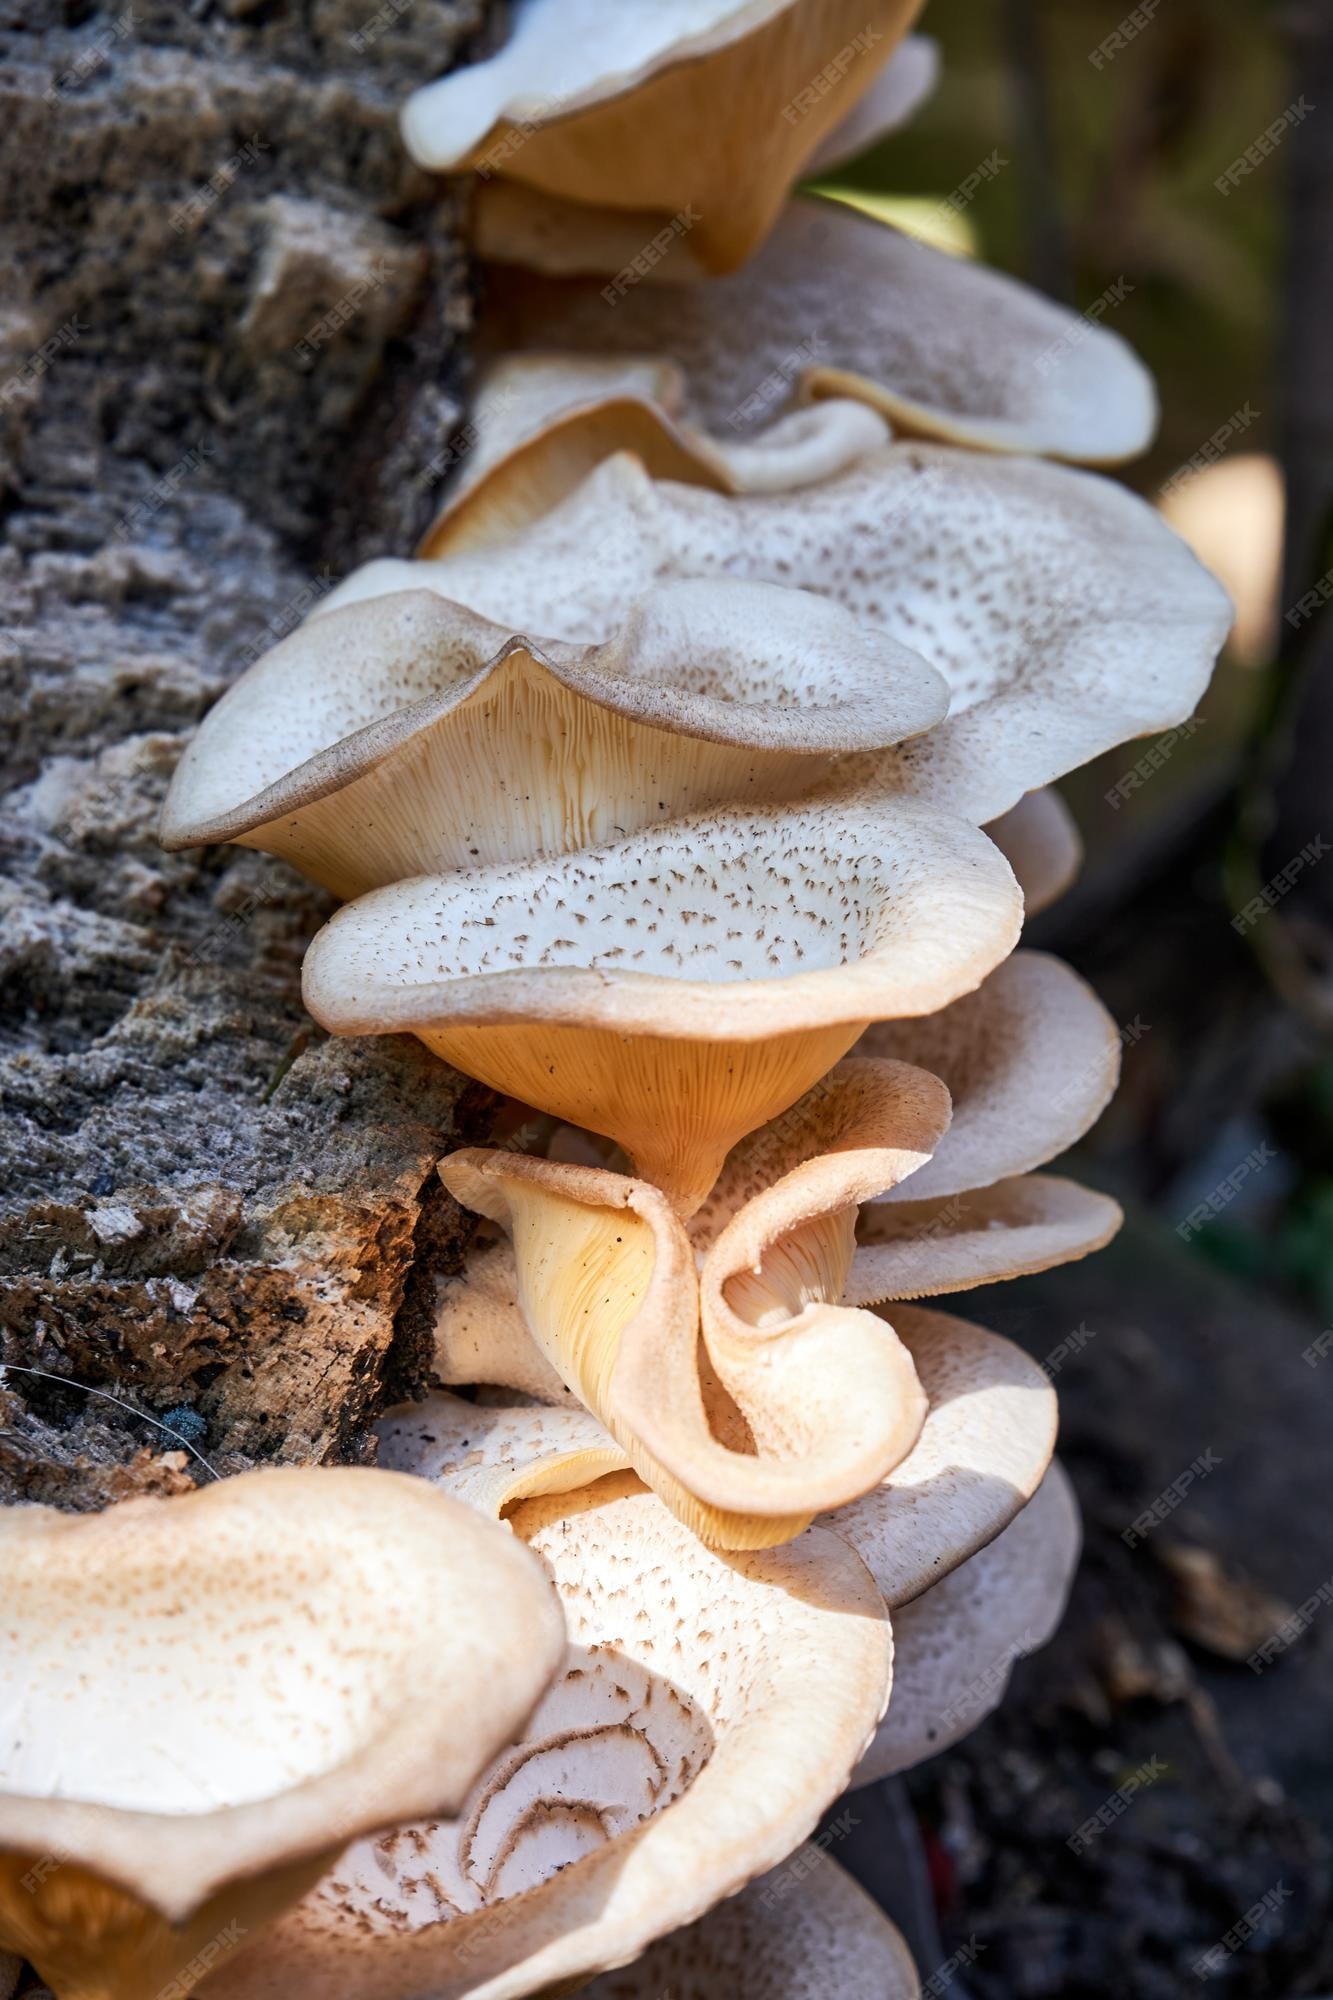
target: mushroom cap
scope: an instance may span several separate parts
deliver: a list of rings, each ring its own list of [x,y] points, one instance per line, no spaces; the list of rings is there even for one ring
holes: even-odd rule
[[[628,228],[609,268],[621,268],[639,252],[650,252],[664,222],[665,246],[685,236],[692,268],[732,269],[763,239],[801,167],[867,89],[918,11],[916,0],[657,0],[652,8],[618,6],[615,0],[524,0],[508,43],[488,59],[416,91],[402,111],[403,139],[414,160],[431,168],[501,173],[590,210],[593,241],[606,214],[630,210],[638,235]],[[640,255],[627,283],[662,256]]]
[[[520,1742],[483,1776],[455,1822],[428,1822],[352,1848],[265,1941],[214,1975],[217,2000],[401,2000],[428,1992],[437,2000],[510,2000],[623,1963],[786,1858],[841,1789],[885,1706],[892,1646],[882,1603],[858,1557],[839,1539],[815,1531],[792,1548],[724,1559],[707,1551],[630,1473],[620,1473],[573,1494],[525,1500],[510,1511],[511,1526],[546,1565],[564,1607],[572,1645],[565,1676],[552,1687]],[[445,1404],[454,1403],[462,1437],[473,1440],[493,1413],[446,1398],[432,1398],[426,1412],[435,1460]]]
[[[598,280],[554,276],[497,263],[488,286],[488,338],[497,348],[658,356],[680,366],[688,387],[688,415],[706,430],[737,435],[773,406],[764,384],[789,385],[805,397],[850,396],[868,402],[901,432],[984,450],[1035,454],[1110,465],[1138,454],[1151,442],[1159,414],[1152,379],[1124,340],[1093,318],[1075,314],[1013,278],[935,249],[841,201],[804,195],[788,202],[760,251],[739,271],[706,284],[637,284],[609,309]],[[494,256],[504,240],[492,224],[485,245]]]
[[[613,357],[533,353],[503,356],[485,371],[478,385],[465,435],[475,439],[417,553],[426,558],[503,543],[561,502],[602,462],[620,450],[634,451],[655,479],[672,479],[726,493],[793,491],[825,480],[890,440],[887,421],[860,401],[832,398],[790,409],[744,437],[711,435],[683,418],[684,383],[675,365],[637,356]]]
[[[422,588],[353,603],[307,623],[242,675],[204,719],[181,760],[164,806],[159,837],[167,848],[231,839],[275,851],[344,897],[410,875],[569,849],[679,813],[757,793],[764,801],[810,785],[823,761],[927,729],[947,712],[948,693],[940,676],[904,646],[823,599],[760,582],[681,580],[650,589],[625,610],[612,637],[597,647],[526,639]]]
[[[1083,861],[1083,842],[1072,813],[1059,792],[1051,785],[1027,793],[1013,808],[986,826],[987,834],[1005,855],[1023,892],[1026,917],[1030,919],[1062,896],[1075,880]]]
[[[857,1306],[950,1293],[1041,1271],[1095,1252],[1112,1240],[1124,1217],[1113,1199],[1063,1178],[1030,1173],[961,1195],[919,1201],[878,1199],[866,1205],[858,1226],[858,1240],[842,1295],[844,1303]]]
[[[983,456],[915,442],[873,451],[840,474],[794,494],[726,495],[673,481],[654,482],[631,453],[608,459],[555,508],[505,543],[414,565],[372,565],[347,580],[326,604],[418,582],[485,612],[522,619],[530,610],[565,637],[595,637],[613,627],[621,604],[655,579],[683,575],[768,577],[831,597],[865,621],[892,633],[941,671],[952,693],[948,718],[916,742],[868,760],[878,783],[988,822],[1011,809],[1025,794],[1130,737],[1159,732],[1184,720],[1201,694],[1231,619],[1230,601],[1146,503],[1105,478],[1033,459]]]
[[[0,1848],[57,1846],[177,1922],[228,1879],[328,1847],[413,1812],[456,1807],[486,1760],[519,1728],[562,1658],[561,1613],[533,1560],[467,1509],[415,1481],[367,1469],[272,1469],[226,1479],[181,1499],[136,1498],[89,1517],[33,1506],[1,1512],[8,1629],[23,1645],[0,1660],[10,1713],[24,1720],[0,1762]],[[95,1685],[82,1672],[91,1646],[101,1662]],[[191,1644],[170,1643],[189,1617]]]
[[[924,1068],[942,1079],[952,1095],[953,1115],[949,1132],[904,1193],[913,1203],[965,1194],[1029,1172],[1072,1145],[1097,1119],[1115,1090],[1120,1064],[1120,1037],[1110,1013],[1074,970],[1048,954],[1023,949],[1012,954],[972,995],[917,1022],[876,1022],[858,1044],[859,1053],[895,1058]]]
[[[852,1780],[858,1786],[904,1771],[945,1750],[975,1728],[1002,1701],[1015,1661],[1048,1642],[1061,1619],[1082,1544],[1079,1515],[1073,1489],[1059,1462],[1053,1460],[1035,1496],[995,1540],[894,1615],[895,1647],[894,1687],[890,1706]]]
[[[875,1019],[935,1011],[976,986],[1017,941],[1022,901],[1007,865],[985,836],[965,822],[903,799],[885,799],[863,807],[841,802],[698,814],[575,854],[392,883],[339,910],[309,947],[302,983],[313,1016],[333,1033],[427,1032],[471,1024],[540,1023],[728,1045]]]
[[[806,163],[803,178],[810,179],[832,173],[906,125],[937,88],[941,67],[940,45],[930,36],[911,33],[904,39],[891,58],[841,122]]]
[[[659,1940],[632,1964],[598,1978],[580,1992],[583,2000],[749,2000],[867,2000],[921,2000],[916,1968],[900,1933],[849,1873],[821,1847],[804,1844],[780,1866],[686,1928]]]
[[[912,1447],[926,1412],[909,1355],[878,1317],[840,1306],[857,1202],[918,1167],[948,1123],[948,1097],[937,1080],[901,1064],[847,1063],[728,1162],[729,1199],[714,1200],[692,1242],[657,1189],[605,1170],[478,1150],[454,1153],[439,1168],[456,1199],[502,1225],[513,1241],[518,1306],[551,1367],[607,1428],[645,1481],[705,1540],[724,1547],[760,1547],[793,1538],[817,1512],[875,1486]]]

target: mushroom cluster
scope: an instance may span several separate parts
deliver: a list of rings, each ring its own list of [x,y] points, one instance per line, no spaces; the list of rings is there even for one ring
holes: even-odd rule
[[[334,1034],[408,1033],[507,1101],[508,1143],[442,1158],[443,1185],[476,1225],[463,1269],[435,1276],[435,1388],[382,1418],[376,1471],[261,1474],[72,1524],[26,1509],[4,1524],[21,1581],[15,1613],[50,1683],[0,1747],[0,1944],[32,1957],[62,2000],[206,1987],[221,2000],[506,2000],[531,1993],[912,1996],[920,1990],[900,1938],[809,1836],[841,1790],[906,1768],[971,1729],[1059,1618],[1080,1543],[1048,1372],[995,1333],[920,1302],[1089,1254],[1118,1227],[1114,1201],[1042,1169],[1095,1122],[1116,1084],[1120,1039],[1108,1012],[1068,966],[1018,945],[1024,916],[1061,893],[1079,866],[1078,839],[1052,782],[1122,739],[1174,727],[1194,709],[1230,620],[1224,593],[1146,504],[1072,462],[1111,463],[1148,441],[1154,393],[1125,345],[1030,293],[793,186],[900,123],[934,76],[909,0],[523,0],[501,53],[423,90],[405,108],[405,142],[424,165],[473,175],[475,243],[487,263],[484,373],[461,472],[416,557],[368,563],[233,685],[185,750],[162,814],[165,846],[230,840],[282,857],[342,902],[306,954],[306,1006]],[[169,1698],[143,1746],[111,1751],[102,1709]],[[71,1661],[91,1644],[104,1662],[92,1686]]]

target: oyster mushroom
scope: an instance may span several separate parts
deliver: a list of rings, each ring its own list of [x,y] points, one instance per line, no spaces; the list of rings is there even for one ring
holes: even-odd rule
[[[950,684],[950,715],[901,751],[873,753],[867,768],[877,783],[987,822],[1007,812],[1029,792],[1133,735],[1159,732],[1184,720],[1200,697],[1232,616],[1224,593],[1149,506],[1109,480],[1034,459],[982,456],[932,444],[901,444],[876,450],[836,476],[792,494],[729,496],[673,481],[654,481],[631,453],[608,459],[557,506],[508,540],[431,561],[373,563],[347,580],[325,605],[421,584],[480,611],[574,638],[595,638],[618,625],[621,606],[655,581],[682,575],[766,578],[826,595],[927,658]]]
[[[867,89],[908,28],[920,0],[655,0],[653,7],[626,7],[613,0],[584,0],[573,15],[567,0],[524,0],[508,42],[493,56],[416,91],[402,111],[402,134],[412,158],[425,167],[454,172],[476,169],[534,187],[584,211],[587,230],[630,285],[680,243],[692,272],[732,269],[764,237],[800,168]]]
[[[697,815],[574,855],[397,883],[347,904],[315,938],[304,961],[305,1004],[325,1028],[345,1035],[410,1030],[457,1068],[533,1106],[617,1140],[645,1179],[687,1214],[703,1199],[735,1141],[791,1104],[839,1059],[869,1020],[937,1009],[976,985],[1013,946],[1021,918],[1019,890],[1000,854],[975,827],[907,801],[885,800],[865,808],[845,799],[828,804]]]
[[[225,839],[276,853],[343,898],[405,877],[569,851],[703,807],[748,798],[764,803],[797,794],[849,752],[897,742],[938,722],[949,704],[942,678],[906,647],[823,599],[770,584],[679,581],[648,590],[628,609],[613,638],[596,647],[522,638],[423,588],[350,605],[305,625],[256,663],[209,712],[181,758],[163,809],[158,838],[169,849]]]
[[[892,1646],[882,1602],[859,1558],[843,1542],[814,1530],[795,1548],[724,1558],[706,1550],[631,1473],[620,1472],[576,1492],[523,1500],[509,1511],[510,1526],[546,1566],[565,1610],[571,1645],[566,1667],[518,1743],[483,1775],[456,1819],[422,1821],[351,1848],[256,1950],[237,1957],[216,1976],[209,1995],[224,2000],[513,2000],[620,1965],[787,1858],[842,1787],[885,1706]],[[441,1397],[421,1409],[420,1467],[448,1488],[453,1462],[471,1463],[494,1413]],[[406,1412],[396,1426],[395,1463],[412,1462]]]
[[[686,1928],[659,1940],[632,1964],[598,1978],[581,1991],[581,2000],[770,2000],[892,2000],[921,2000],[916,1968],[902,1936],[850,1874],[820,1844],[799,1846],[780,1866]]]
[[[1003,851],[1023,891],[1026,917],[1032,917],[1059,899],[1076,879],[1083,859],[1083,843],[1073,816],[1057,789],[1048,786],[1028,793],[1012,809],[985,827],[989,837]]]
[[[1001,1703],[1015,1662],[1048,1642],[1061,1619],[1081,1547],[1080,1521],[1072,1487],[1058,1461],[1053,1461],[1034,1497],[997,1538],[915,1599],[894,1609],[895,1666],[892,1702],[853,1778],[853,1785],[869,1783],[909,1768],[962,1739]]]
[[[793,1538],[819,1512],[875,1486],[911,1450],[926,1406],[908,1352],[878,1317],[840,1306],[858,1201],[912,1173],[938,1141],[950,1117],[947,1093],[937,1080],[902,1064],[844,1063],[781,1119],[737,1148],[689,1236],[657,1189],[608,1171],[484,1150],[456,1153],[440,1164],[441,1177],[456,1199],[500,1224],[512,1240],[520,1311],[550,1366],[623,1448],[637,1472],[703,1539],[726,1548],[761,1547]]]
[[[136,2000],[159,1990],[181,1995],[313,1883],[350,1839],[415,1813],[456,1809],[489,1758],[519,1731],[563,1658],[561,1610],[533,1558],[472,1511],[414,1480],[370,1470],[273,1471],[229,1478],[181,1500],[134,1499],[92,1517],[27,1506],[1,1512],[6,1634],[0,1681],[0,1943],[28,1957],[62,2000]]]

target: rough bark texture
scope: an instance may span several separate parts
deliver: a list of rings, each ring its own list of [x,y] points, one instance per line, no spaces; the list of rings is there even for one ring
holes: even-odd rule
[[[409,1041],[340,1044],[321,1037],[300,1010],[299,957],[328,903],[276,862],[231,848],[167,857],[155,848],[154,821],[178,750],[207,705],[353,560],[406,545],[432,501],[429,472],[457,410],[471,306],[452,199],[408,164],[395,128],[402,96],[500,24],[487,0],[194,0],[46,3],[0,10],[0,176],[6,189],[0,357],[0,481],[6,521],[0,564],[0,1104],[0,1360],[0,1494],[79,1506],[204,1475],[187,1442],[221,1471],[266,1458],[316,1462],[365,1456],[368,1418],[420,1366],[407,1283],[418,1232],[446,1250],[453,1225],[431,1167],[441,1151],[476,1132],[485,1100]],[[179,1440],[90,1391],[101,1388],[168,1421]],[[43,1369],[83,1386],[67,1389],[18,1369]]]

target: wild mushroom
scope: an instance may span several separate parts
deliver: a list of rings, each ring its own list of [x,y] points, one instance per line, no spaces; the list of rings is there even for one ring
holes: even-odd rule
[[[622,1447],[638,1474],[706,1541],[727,1548],[763,1547],[792,1538],[820,1511],[852,1498],[880,1482],[915,1443],[926,1409],[909,1354],[880,1318],[840,1306],[858,1202],[909,1175],[931,1151],[949,1122],[948,1096],[937,1080],[903,1064],[844,1063],[781,1118],[737,1147],[689,1236],[656,1189],[613,1172],[490,1151],[460,1151],[440,1163],[441,1178],[458,1200],[500,1224],[513,1241],[519,1309],[549,1364]]]
[[[1028,793],[1012,809],[987,825],[987,834],[1005,855],[1023,892],[1026,917],[1031,918],[1061,897],[1077,877],[1083,859],[1083,843],[1073,816],[1056,788],[1048,786]]]
[[[907,1769],[949,1747],[975,1728],[1002,1700],[1015,1662],[1048,1642],[1061,1618],[1078,1559],[1081,1539],[1078,1509],[1070,1483],[1059,1462],[1053,1460],[1037,1493],[998,1537],[916,1598],[893,1609],[895,1661],[893,1700],[853,1778],[853,1785],[865,1784]]]
[[[462,1071],[555,1116],[616,1139],[645,1179],[688,1215],[706,1195],[733,1143],[792,1103],[834,1064],[869,1021],[934,1010],[974,987],[1013,946],[1021,919],[1019,891],[999,852],[972,826],[911,802],[888,799],[867,808],[848,801],[692,816],[576,855],[397,883],[347,904],[315,938],[304,962],[305,1003],[322,1026],[342,1035],[410,1031]]]
[[[1022,796],[1132,735],[1158,732],[1185,719],[1201,695],[1232,615],[1225,595],[1149,506],[1110,480],[1036,460],[981,456],[927,443],[878,449],[837,476],[792,494],[728,496],[672,481],[653,481],[631,453],[607,460],[561,503],[509,540],[434,561],[373,563],[347,580],[325,605],[421,584],[487,614],[573,638],[596,638],[617,627],[622,605],[655,581],[682,575],[766,578],[826,595],[921,654],[945,676],[952,697],[949,716],[916,743],[872,757],[867,769],[880,784],[989,822],[1018,804]]]
[[[524,638],[422,588],[350,605],[306,624],[257,662],[208,713],[180,761],[164,806],[159,837],[168,849],[226,839],[278,854],[342,898],[412,875],[562,853],[705,807],[743,800],[767,803],[807,790],[846,753],[899,742],[940,720],[949,702],[942,678],[905,646],[823,599],[766,583],[678,581],[645,591],[624,613],[613,636],[596,647]]]
[[[727,2000],[886,2000],[921,2000],[916,1968],[901,1934],[853,1878],[828,1853],[823,1836],[818,1844],[800,1846],[777,1868],[689,1926],[659,1940],[632,1963],[581,1988],[581,2000]]]
[[[802,166],[863,94],[908,28],[920,0],[655,0],[652,8],[618,6],[615,0],[585,0],[573,19],[566,0],[525,0],[509,39],[496,55],[416,91],[403,110],[402,127],[407,150],[425,168],[499,174],[577,205],[590,235],[606,245],[630,284],[683,240],[693,271],[732,269],[762,239]]]
[[[852,1549],[817,1530],[791,1549],[723,1558],[707,1551],[631,1473],[617,1473],[573,1493],[525,1500],[510,1509],[511,1529],[545,1564],[564,1606],[572,1644],[567,1666],[519,1742],[484,1774],[454,1821],[423,1820],[350,1849],[261,1945],[225,1966],[209,1991],[220,2000],[449,2000],[515,2000],[623,1963],[787,1858],[842,1787],[885,1706],[892,1647],[881,1599]],[[416,1465],[449,1489],[454,1465],[467,1469],[494,1413],[444,1397],[396,1421],[395,1464],[414,1462],[410,1428],[417,1422]]]
[[[563,1658],[561,1610],[531,1556],[471,1510],[409,1478],[365,1470],[273,1471],[231,1477],[182,1500],[136,1499],[90,1517],[30,1506],[1,1512],[7,1648],[0,1656],[0,1896],[0,1943],[25,1955],[62,2000],[136,2000],[158,1990],[180,1996],[314,1882],[350,1839],[417,1813],[456,1810],[488,1760],[519,1731]]]

